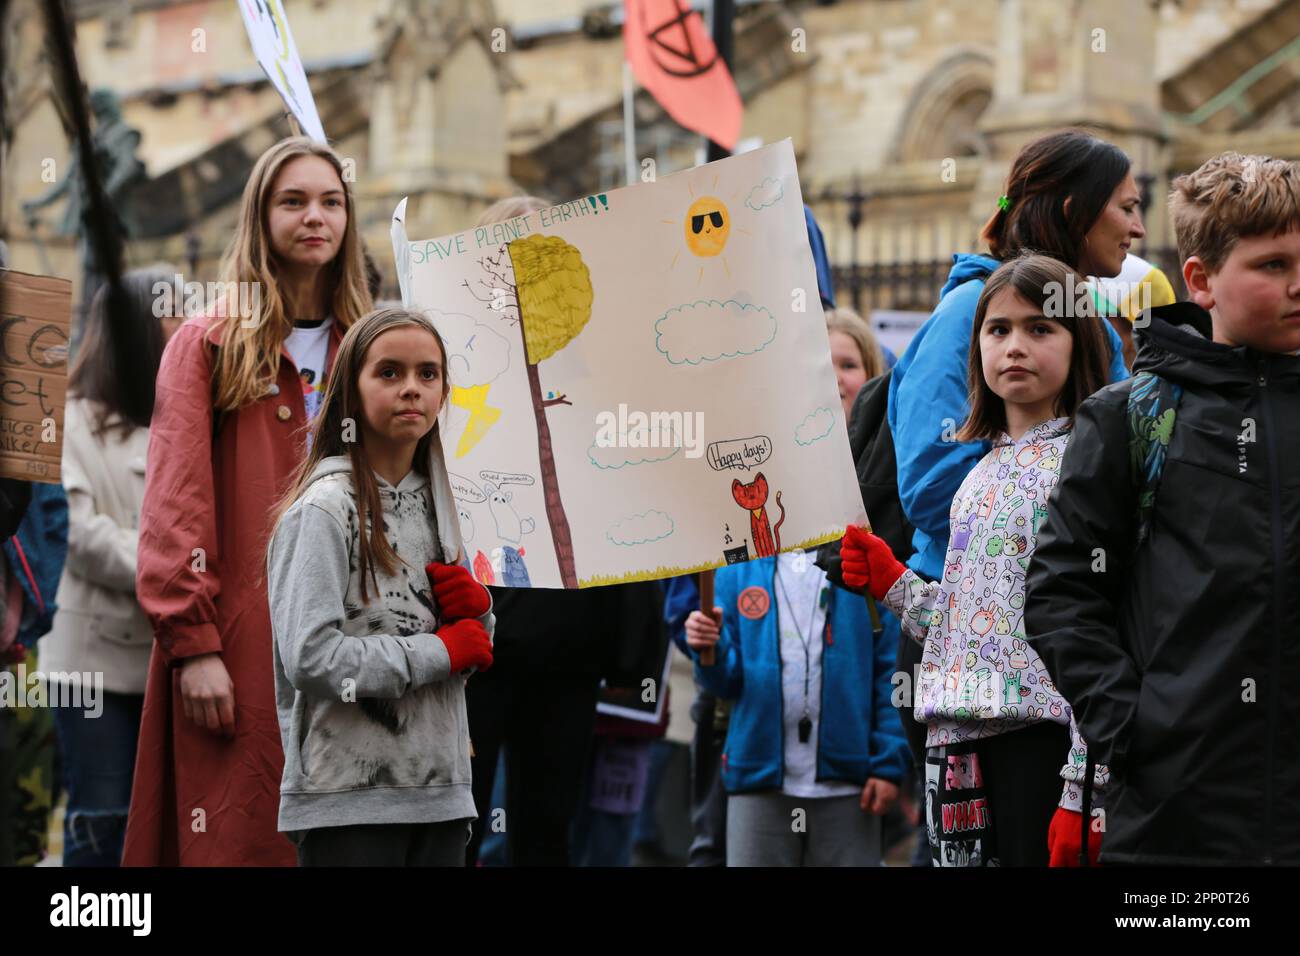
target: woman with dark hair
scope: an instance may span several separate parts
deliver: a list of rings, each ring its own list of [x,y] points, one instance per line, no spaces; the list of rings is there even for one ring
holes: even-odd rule
[[[1044,253],[1062,261],[1084,276],[1114,276],[1120,272],[1132,241],[1144,237],[1139,193],[1128,157],[1115,146],[1085,132],[1066,129],[1026,144],[1012,164],[1005,191],[982,232],[992,255],[957,254],[937,307],[893,369],[889,386],[887,419],[896,450],[899,499],[914,531],[909,567],[928,582],[941,579],[948,544],[950,507],[960,484],[991,447],[987,440],[958,441],[957,429],[967,416],[967,372],[973,319],[986,280],[1000,264],[1026,250]],[[1110,352],[1109,380],[1127,378],[1119,335],[1106,323]],[[900,643],[898,667],[909,674],[920,661],[919,649],[911,640]],[[919,725],[908,730],[919,766],[923,766]]]
[[[1013,162],[1003,198],[981,232],[993,257],[1004,262],[1026,248],[1074,266],[1082,275],[1118,275],[1131,242],[1146,235],[1141,221],[1140,196],[1128,157],[1115,146],[1083,131],[1067,130],[1036,139],[1024,147]]]
[[[1113,145],[1081,131],[1068,130],[1046,136],[1027,144],[1013,162],[1005,193],[982,231],[992,256],[958,254],[935,311],[918,332],[896,366],[890,385],[888,419],[897,452],[900,500],[915,529],[913,569],[931,581],[940,575],[947,543],[949,507],[959,484],[987,450],[986,443],[955,441],[956,426],[966,417],[968,349],[975,309],[986,279],[1004,261],[1027,249],[1054,257],[1086,276],[1116,276],[1121,270],[1131,242],[1144,236],[1139,193],[1127,155]],[[1107,327],[1112,346],[1111,380],[1127,378],[1119,337]]]
[[[130,272],[123,278],[124,300],[110,319],[105,286],[94,298],[70,375],[63,430],[62,480],[68,499],[68,550],[59,585],[52,629],[39,641],[39,667],[49,680],[74,687],[95,675],[94,687],[82,686],[79,694],[60,693],[60,701],[81,700],[82,706],[55,706],[53,712],[68,803],[64,824],[63,864],[71,866],[117,866],[121,857],[153,632],[135,597],[136,552],[155,379],[168,331],[155,309],[155,285],[171,288],[172,276],[159,268]]]

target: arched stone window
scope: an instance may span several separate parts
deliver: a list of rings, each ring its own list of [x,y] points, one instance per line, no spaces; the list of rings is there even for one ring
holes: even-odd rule
[[[955,53],[936,65],[913,91],[891,154],[892,161],[901,163],[939,158],[988,155],[988,148],[977,126],[977,121],[988,105],[993,95],[994,69],[992,55],[981,51],[968,50]]]

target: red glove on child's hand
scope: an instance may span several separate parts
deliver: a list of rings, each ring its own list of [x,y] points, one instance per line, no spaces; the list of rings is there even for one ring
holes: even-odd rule
[[[882,600],[905,570],[905,566],[896,559],[889,547],[883,540],[862,528],[850,525],[846,529],[841,545],[842,578],[848,587],[856,589],[866,588],[876,600]]]
[[[1078,867],[1081,845],[1083,818],[1080,812],[1058,807],[1050,824],[1048,833],[1049,865],[1053,867]],[[1089,858],[1091,866],[1098,866],[1102,834],[1094,831],[1089,833]]]
[[[444,644],[449,655],[451,673],[456,674],[471,667],[476,667],[480,672],[489,669],[493,661],[491,641],[484,626],[476,619],[468,618],[451,623],[443,627],[436,635]]]
[[[433,562],[425,567],[431,583],[442,621],[449,621],[480,617],[490,609],[490,598],[486,589],[474,579],[468,570],[462,566]]]

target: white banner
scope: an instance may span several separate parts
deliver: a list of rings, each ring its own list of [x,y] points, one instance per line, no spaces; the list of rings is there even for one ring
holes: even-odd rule
[[[292,37],[282,0],[237,0],[256,59],[290,111],[298,121],[305,134],[324,144],[326,139],[302,63]]]

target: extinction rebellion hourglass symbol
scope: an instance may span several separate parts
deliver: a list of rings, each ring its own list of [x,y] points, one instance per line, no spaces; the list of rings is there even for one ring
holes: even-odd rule
[[[675,76],[689,78],[699,76],[709,71],[717,61],[717,52],[713,49],[711,58],[702,63],[697,58],[687,21],[694,12],[688,8],[682,9],[681,0],[671,0],[676,16],[651,29],[646,26],[645,6],[639,7],[641,26],[649,43],[651,54],[657,65],[665,72]],[[675,31],[674,37],[662,36]]]

